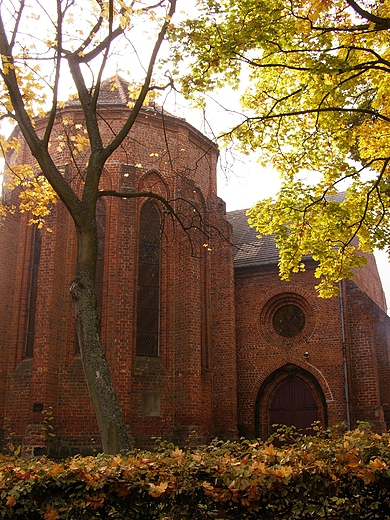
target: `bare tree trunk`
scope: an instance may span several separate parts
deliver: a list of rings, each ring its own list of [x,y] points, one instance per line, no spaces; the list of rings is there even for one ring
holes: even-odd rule
[[[95,287],[96,250],[96,226],[88,229],[78,230],[77,235],[78,240],[75,278],[70,288],[74,304],[76,319],[76,326],[82,361],[89,392],[95,412],[100,432],[104,453],[117,454],[122,451],[130,449],[130,445],[123,418],[111,377],[109,368],[99,335],[99,317],[97,313],[97,305]]]

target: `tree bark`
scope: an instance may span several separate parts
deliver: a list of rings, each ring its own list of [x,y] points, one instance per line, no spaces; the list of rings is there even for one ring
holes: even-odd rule
[[[70,290],[72,295],[76,319],[76,328],[83,366],[87,384],[98,424],[104,453],[116,454],[130,449],[129,440],[121,410],[113,384],[107,360],[101,342],[99,332],[99,317],[97,311],[97,304],[95,288],[95,279],[97,236],[96,226],[91,226],[83,230],[77,229],[77,253],[75,278],[71,285]]]

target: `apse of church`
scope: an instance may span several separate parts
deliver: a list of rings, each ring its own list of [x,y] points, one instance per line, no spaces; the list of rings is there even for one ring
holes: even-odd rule
[[[96,288],[102,341],[131,440],[135,446],[152,447],[156,436],[182,444],[201,444],[216,436],[227,438],[269,436],[274,422],[291,423],[306,429],[314,419],[324,426],[342,421],[369,420],[377,431],[385,430],[389,396],[388,319],[375,263],[371,257],[365,272],[353,282],[343,282],[342,298],[319,300],[315,294],[311,260],[307,260],[307,271],[294,277],[292,284],[281,282],[277,275],[277,253],[272,239],[259,241],[247,223],[244,210],[226,214],[224,202],[217,196],[216,175],[218,152],[216,145],[183,120],[166,113],[156,106],[143,107],[134,127],[120,149],[107,161],[99,189],[107,191],[152,193],[171,202],[177,214],[175,218],[158,199],[146,195],[125,200],[117,197],[102,196],[97,207],[98,253]],[[15,441],[40,453],[45,451],[60,456],[99,451],[98,429],[85,382],[75,330],[73,308],[69,290],[73,275],[76,243],[72,223],[63,204],[56,203],[45,223],[53,232],[27,225],[28,214],[10,215],[0,228],[0,423],[15,432]],[[99,101],[103,133],[115,131],[127,112],[126,83],[121,81],[117,90],[104,89]],[[76,190],[83,177],[63,150],[58,152],[57,163]],[[42,440],[42,410],[51,410],[56,436],[49,442]],[[77,102],[70,102],[61,114],[82,125]],[[32,160],[25,144],[13,162]],[[18,194],[3,192],[9,201]],[[36,125],[46,126],[43,117]]]

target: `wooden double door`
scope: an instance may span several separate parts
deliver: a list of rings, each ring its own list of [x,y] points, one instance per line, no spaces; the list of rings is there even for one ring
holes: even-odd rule
[[[307,430],[318,419],[317,406],[310,387],[305,381],[294,375],[290,375],[281,381],[274,391],[269,403],[269,422],[271,431],[275,430],[272,425],[277,424],[281,424],[289,426],[294,426],[298,429]]]

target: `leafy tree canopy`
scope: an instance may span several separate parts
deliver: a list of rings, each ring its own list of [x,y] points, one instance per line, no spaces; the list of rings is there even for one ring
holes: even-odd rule
[[[171,81],[168,77],[154,72],[157,67],[157,57],[169,26],[170,19],[175,9],[175,2],[162,0],[154,2],[111,0],[106,2],[95,0],[87,3],[74,0],[59,0],[47,3],[4,0],[1,4],[0,23],[0,51],[1,55],[0,82],[0,116],[1,126],[0,145],[1,155],[6,158],[6,189],[20,188],[20,210],[33,213],[30,222],[42,227],[51,205],[59,199],[64,201],[74,218],[77,211],[77,201],[54,164],[56,156],[65,150],[69,150],[81,178],[91,158],[77,158],[79,154],[90,149],[92,154],[102,151],[101,164],[115,151],[127,134],[142,104],[148,103],[152,97],[169,86]],[[128,95],[134,101],[130,107],[135,109],[120,133],[112,136],[111,142],[102,142],[97,125],[96,111],[101,82],[112,75],[111,88],[114,92],[119,86],[116,81],[119,73],[131,78]],[[79,99],[86,121],[84,125],[77,124],[61,113],[70,99]],[[24,164],[12,164],[12,150],[18,152],[20,146],[19,137],[26,140],[37,162]],[[44,135],[36,132],[36,123],[39,118],[48,118]],[[62,119],[63,132],[59,134],[53,127]],[[7,207],[0,204],[0,216],[5,216]],[[20,129],[9,137],[10,131],[17,125]]]
[[[390,1],[353,0],[224,0],[201,0],[201,15],[182,24],[176,31],[176,61],[189,58],[189,73],[181,79],[186,95],[196,95],[202,102],[202,93],[228,84],[236,88],[247,85],[242,98],[243,115],[239,124],[223,136],[225,140],[238,139],[241,149],[247,154],[259,149],[260,163],[278,168],[282,178],[282,186],[276,198],[259,201],[249,212],[250,222],[262,234],[274,234],[281,253],[280,270],[283,279],[289,279],[290,273],[305,269],[301,258],[309,253],[318,263],[316,275],[321,280],[317,287],[321,296],[328,297],[337,292],[337,281],[352,274],[353,268],[366,262],[361,252],[372,252],[375,247],[389,250],[390,236],[390,107],[388,102],[390,91]],[[345,198],[341,202],[335,193],[345,190]]]

